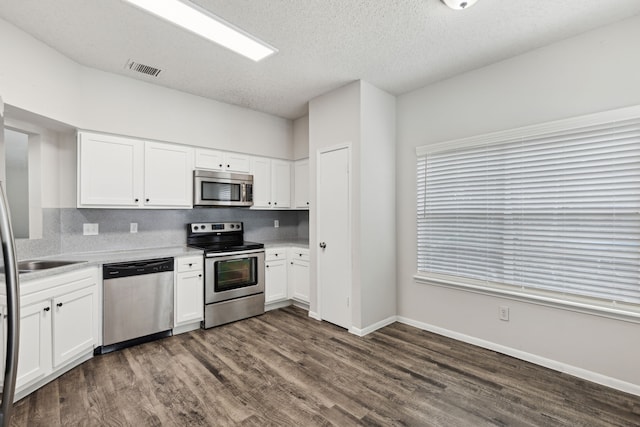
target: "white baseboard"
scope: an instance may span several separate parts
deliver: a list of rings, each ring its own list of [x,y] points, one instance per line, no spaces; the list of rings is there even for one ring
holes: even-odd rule
[[[176,335],[184,333],[198,329],[200,329],[201,325],[200,321],[184,325],[181,325],[173,328],[172,335]]]
[[[308,314],[309,316],[310,317],[316,320],[320,321],[322,320],[319,314],[316,312],[310,310]]]
[[[394,315],[361,329],[353,327],[350,327],[348,331],[351,333],[360,337],[362,337],[377,330],[389,325],[397,321],[397,316]]]
[[[519,350],[488,341],[439,327],[400,316],[396,316],[398,322],[454,339],[494,351],[529,362],[557,371],[609,387],[628,393],[640,396],[640,385],[634,384],[564,363]]]
[[[292,304],[292,300],[285,300],[283,301],[279,301],[265,304],[265,312],[268,311],[281,308],[286,307]]]

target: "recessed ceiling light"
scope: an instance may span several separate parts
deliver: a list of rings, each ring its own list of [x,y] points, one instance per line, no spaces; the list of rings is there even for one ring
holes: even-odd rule
[[[185,0],[124,0],[142,9],[229,49],[255,61],[259,61],[275,53],[277,49],[241,30],[209,12]]]
[[[441,0],[442,2],[452,9],[459,10],[465,9],[471,6],[477,2],[477,0]]]

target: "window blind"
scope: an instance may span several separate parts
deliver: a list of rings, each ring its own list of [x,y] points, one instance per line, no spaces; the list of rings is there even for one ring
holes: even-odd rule
[[[553,131],[525,133],[515,138],[511,132],[503,138],[495,134],[484,143],[480,137],[469,143],[446,144],[419,154],[417,164],[417,264],[419,274],[436,274],[498,286],[549,291],[561,296],[580,296],[640,305],[640,113],[637,117],[567,128],[555,126]]]

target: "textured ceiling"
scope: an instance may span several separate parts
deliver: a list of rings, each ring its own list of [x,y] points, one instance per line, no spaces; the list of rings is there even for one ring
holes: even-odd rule
[[[0,16],[81,64],[106,71],[129,76],[179,90],[291,119],[305,115],[309,99],[354,80],[362,79],[393,94],[398,95],[423,86],[640,13],[640,0],[582,0],[576,1],[540,0],[482,0],[466,11],[452,11],[437,0],[193,0],[198,4],[278,48],[278,53],[258,63],[253,62],[175,27],[120,0],[1,0]],[[123,69],[128,58],[164,70],[157,79]]]

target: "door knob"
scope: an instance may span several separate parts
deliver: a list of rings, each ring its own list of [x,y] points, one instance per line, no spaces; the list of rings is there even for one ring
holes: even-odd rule
[[[324,242],[322,242],[319,244],[320,248],[325,249],[326,247],[326,243]]]

